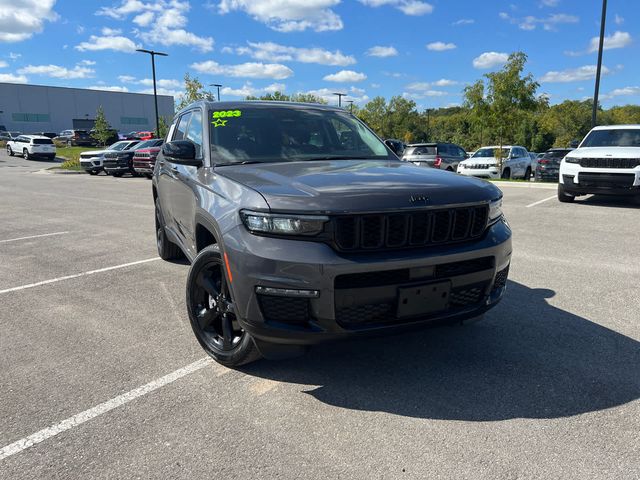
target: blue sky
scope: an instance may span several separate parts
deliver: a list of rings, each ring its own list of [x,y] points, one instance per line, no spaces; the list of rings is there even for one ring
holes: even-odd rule
[[[581,99],[592,95],[596,58],[592,43],[599,30],[601,0],[524,0],[520,1],[428,0],[106,0],[81,2],[74,0],[0,0],[0,45],[0,81],[138,92],[151,92],[149,57],[135,52],[135,48],[150,48],[170,54],[156,61],[160,92],[179,96],[185,71],[195,75],[204,83],[223,83],[222,99],[235,99],[275,90],[291,93],[311,91],[335,101],[332,92],[344,92],[359,104],[374,97],[400,95],[414,99],[421,109],[460,104],[463,86],[500,67],[508,53],[521,49],[529,55],[529,68],[554,104],[567,99]],[[640,1],[609,0],[602,97],[604,105],[636,103],[640,102],[639,27]]]

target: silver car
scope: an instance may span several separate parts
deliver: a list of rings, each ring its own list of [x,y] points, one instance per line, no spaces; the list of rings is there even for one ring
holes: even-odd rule
[[[460,146],[449,143],[420,143],[407,145],[402,156],[402,160],[413,163],[418,166],[436,168],[456,172],[458,164],[466,158],[466,152]]]

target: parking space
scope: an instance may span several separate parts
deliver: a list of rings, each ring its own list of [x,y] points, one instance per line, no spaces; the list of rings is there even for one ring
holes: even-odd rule
[[[232,371],[207,360],[192,334],[183,301],[188,265],[156,260],[150,181],[143,179],[37,173],[44,165],[0,155],[0,366],[0,478],[320,478],[638,478],[640,474],[640,313],[640,264],[637,260],[640,209],[617,199],[587,199],[560,205],[552,185],[497,183],[504,193],[504,209],[513,230],[513,257],[508,294],[483,322],[465,327],[436,328],[411,334],[320,346],[301,359],[278,362],[260,362]]]

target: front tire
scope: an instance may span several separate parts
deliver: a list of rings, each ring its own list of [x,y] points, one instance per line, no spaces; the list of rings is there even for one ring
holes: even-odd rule
[[[211,245],[202,249],[195,259],[188,274],[186,289],[186,301],[189,317],[193,331],[202,348],[217,362],[228,367],[235,367],[255,361],[261,357],[252,338],[240,325],[235,314],[235,308],[232,300],[224,266],[223,258],[218,245]]]
[[[23,157],[25,160],[29,160],[31,159],[31,155],[30,155],[28,150],[27,149],[23,149]]]
[[[511,172],[509,168],[505,168],[507,169],[504,169],[501,175],[501,178],[506,180],[511,179]]]
[[[527,167],[525,174],[523,179],[526,181],[530,181],[531,175],[531,168]]]
[[[88,172],[90,175],[94,175],[94,176],[98,174],[99,172],[95,170],[88,170]]]
[[[165,224],[159,203],[156,199],[155,206],[155,217],[156,239],[158,254],[160,258],[166,261],[172,260],[180,257],[182,252],[178,246],[170,241],[166,235]]]
[[[575,199],[575,196],[567,193],[566,192],[563,184],[558,184],[558,189],[557,193],[558,199],[561,203],[573,203]]]
[[[7,145],[7,152],[8,156],[14,156],[14,153],[11,147]]]

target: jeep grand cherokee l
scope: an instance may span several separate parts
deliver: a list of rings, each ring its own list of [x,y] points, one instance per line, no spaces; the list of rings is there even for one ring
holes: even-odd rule
[[[579,147],[566,155],[560,165],[560,175],[558,187],[558,201],[563,202],[573,202],[576,196],[588,194],[620,195],[633,196],[640,202],[640,125],[595,126],[586,136]]]
[[[157,246],[160,257],[167,260],[184,253],[191,263],[186,286],[186,303],[193,332],[205,351],[223,365],[241,365],[262,356],[276,358],[304,350],[306,345],[372,333],[379,334],[437,322],[459,322],[478,317],[498,303],[505,290],[511,255],[511,231],[501,211],[502,192],[489,182],[402,162],[364,124],[343,109],[311,104],[268,102],[213,102],[199,101],[177,113],[156,163],[152,186],[155,205]]]

